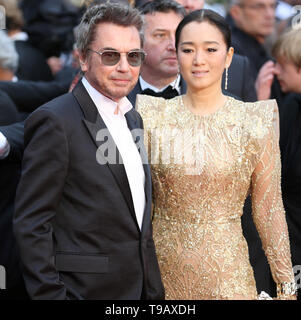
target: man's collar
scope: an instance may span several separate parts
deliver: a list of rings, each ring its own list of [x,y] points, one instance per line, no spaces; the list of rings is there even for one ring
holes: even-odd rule
[[[102,94],[93,87],[88,81],[85,77],[82,77],[82,82],[88,93],[99,111],[103,112],[106,114],[111,115],[116,114],[116,110],[117,110],[122,113],[120,114],[123,116],[129,111],[133,108],[133,107],[129,100],[125,97],[122,98],[118,103],[110,99]]]
[[[180,81],[181,77],[179,76],[172,82],[168,85],[160,89],[157,88],[147,82],[143,79],[141,75],[140,75],[138,80],[140,84],[141,88],[142,91],[146,89],[150,89],[154,91],[155,92],[160,92],[162,91],[169,86],[169,85],[173,87],[177,90],[179,94],[181,94],[180,83]]]

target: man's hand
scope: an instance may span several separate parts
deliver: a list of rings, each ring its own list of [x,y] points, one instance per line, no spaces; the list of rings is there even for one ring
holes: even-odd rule
[[[0,159],[2,159],[6,157],[8,155],[10,147],[9,148],[9,144],[7,140],[4,135],[0,132]]]
[[[63,61],[58,57],[52,56],[47,59],[47,62],[50,68],[53,75],[55,76],[63,67]]]
[[[270,98],[271,92],[271,86],[274,78],[275,70],[275,66],[274,62],[270,60],[270,61],[266,62],[261,68],[258,74],[255,84],[258,100],[265,100]]]

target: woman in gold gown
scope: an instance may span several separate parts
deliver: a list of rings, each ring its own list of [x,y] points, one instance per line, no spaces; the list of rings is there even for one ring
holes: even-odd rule
[[[278,143],[277,106],[276,101],[270,100],[253,103],[244,103],[233,98],[223,95],[221,88],[222,72],[230,66],[233,53],[230,31],[224,19],[210,10],[198,10],[187,15],[179,25],[176,34],[176,46],[180,71],[187,84],[187,94],[170,100],[142,95],[138,95],[136,105],[144,121],[145,142],[152,171],[154,208],[153,225],[154,238],[161,272],[167,299],[258,299],[253,271],[250,264],[247,244],[242,232],[241,217],[246,196],[251,191],[253,209],[253,216],[275,281],[279,289],[278,299],[294,299],[294,275],[292,269],[287,227],[281,196],[280,181],[280,160]]]

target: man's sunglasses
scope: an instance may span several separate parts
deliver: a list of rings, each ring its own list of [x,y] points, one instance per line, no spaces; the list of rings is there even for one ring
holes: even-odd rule
[[[92,52],[96,53],[101,56],[101,61],[104,65],[109,66],[113,66],[117,64],[120,60],[121,56],[121,52],[114,50],[105,50],[101,52],[95,51],[91,49],[87,49]],[[144,51],[140,50],[133,50],[128,52],[124,52],[126,55],[128,63],[132,66],[140,66],[145,58],[146,54]]]

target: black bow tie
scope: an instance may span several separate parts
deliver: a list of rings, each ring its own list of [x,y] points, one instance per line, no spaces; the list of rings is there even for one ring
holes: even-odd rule
[[[142,91],[141,94],[143,94],[158,97],[162,97],[166,99],[170,99],[174,97],[179,95],[178,91],[175,89],[173,89],[170,85],[162,91],[160,92],[156,92],[151,89],[148,88]]]

